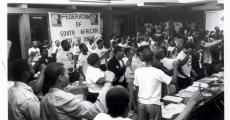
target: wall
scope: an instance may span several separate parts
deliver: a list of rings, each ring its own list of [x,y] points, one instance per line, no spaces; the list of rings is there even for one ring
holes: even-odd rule
[[[220,10],[218,11],[207,11],[205,12],[206,18],[206,29],[212,31],[213,31],[215,26],[219,26],[219,27],[222,31],[224,28],[224,10]]]

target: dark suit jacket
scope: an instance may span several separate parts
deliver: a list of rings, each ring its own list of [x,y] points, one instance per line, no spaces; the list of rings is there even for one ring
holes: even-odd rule
[[[126,80],[126,79],[121,83],[118,82],[122,75],[124,75],[124,74],[126,70],[126,68],[123,61],[122,60],[123,64],[123,67],[121,66],[118,60],[114,57],[113,57],[109,60],[108,65],[108,70],[114,72],[116,79],[113,83],[113,85],[121,85],[125,87],[126,87],[126,83],[127,85]]]

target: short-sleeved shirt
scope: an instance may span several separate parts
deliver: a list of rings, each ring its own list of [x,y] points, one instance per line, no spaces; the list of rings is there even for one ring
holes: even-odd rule
[[[104,48],[100,49],[96,48],[93,52],[93,53],[97,53],[99,57],[102,57],[105,53],[105,52],[108,50]],[[102,60],[101,58],[101,64],[106,64],[106,61],[104,57]]]
[[[93,66],[88,66],[86,73],[86,81],[88,85],[89,83],[88,88],[89,92],[94,93],[99,93],[101,90],[103,86],[101,85],[96,84],[96,82],[97,82],[99,78],[104,77],[104,72],[102,71],[98,68],[92,67]]]
[[[85,55],[81,53],[80,54],[78,59],[79,65],[80,66],[82,66],[82,69],[85,76],[86,72],[86,71],[89,65],[88,64],[87,59],[89,55],[89,53],[86,54],[88,55]]]
[[[134,71],[138,68],[143,67],[145,65],[144,62],[143,63],[137,55],[134,55],[132,59],[131,66],[131,67],[133,70]]]
[[[162,93],[161,87],[162,82],[168,85],[171,82],[172,78],[166,74],[161,70],[153,67],[143,67],[135,70],[134,75],[134,85],[138,86],[139,87],[138,98],[140,103],[145,104],[155,104],[160,105],[161,91]]]
[[[71,49],[68,51],[61,50],[59,53],[59,55],[58,53],[56,58],[58,59],[56,61],[64,64],[64,65],[68,70],[69,64],[70,66],[70,61],[68,57],[69,56],[67,55],[72,53],[72,49]]]
[[[173,61],[174,63],[175,59],[166,58],[166,57],[160,60],[160,61],[163,65],[163,66],[169,70],[173,70]]]
[[[73,55],[79,55],[81,52],[79,46],[74,46],[73,49]]]
[[[39,48],[35,48],[33,47],[29,49],[28,52],[29,56],[32,52],[36,53],[34,58],[32,60],[33,62],[37,62],[39,60],[40,56],[40,49]]]
[[[54,54],[54,53],[58,54],[62,49],[61,46],[57,47],[56,47],[57,46],[53,47],[52,53]]]
[[[190,73],[192,68],[192,64],[190,63],[192,63],[192,59],[191,55],[190,55],[188,60],[185,65],[182,66],[182,71],[189,77],[190,77]],[[182,60],[188,55],[185,54],[183,50],[177,55],[177,60]],[[182,78],[186,78],[186,77],[182,75],[179,73],[178,72],[178,76]]]

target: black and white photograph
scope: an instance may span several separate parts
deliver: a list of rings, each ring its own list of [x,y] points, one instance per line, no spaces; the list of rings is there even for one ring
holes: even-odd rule
[[[51,14],[52,27],[53,26],[58,26],[56,27],[62,26],[62,22],[61,15],[59,14]]]
[[[98,21],[99,17],[98,19],[98,14],[90,14],[90,19],[91,25],[98,25]]]
[[[1,67],[6,77],[5,90],[7,96],[4,103],[7,109],[5,115],[8,120],[226,120],[229,110],[226,106],[229,90],[226,85],[228,84],[226,66],[228,54],[226,54],[226,37],[229,33],[225,32],[227,24],[225,24],[227,11],[224,0],[86,0],[9,0],[6,4],[6,24],[3,30],[6,31],[6,38],[2,38],[6,41],[6,63],[1,61]],[[87,43],[83,38],[88,38]]]

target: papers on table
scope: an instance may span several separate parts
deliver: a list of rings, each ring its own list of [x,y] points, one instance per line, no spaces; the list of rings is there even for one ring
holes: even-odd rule
[[[206,83],[208,83],[206,84],[213,82],[211,81],[215,81],[219,79],[216,77],[206,77],[201,79],[200,78],[199,82]]]
[[[173,115],[175,115],[182,112],[184,109],[186,105],[184,104],[172,104],[172,103],[164,107],[162,107],[162,117],[166,119],[169,119],[173,117]]]
[[[179,103],[183,101],[183,98],[179,97],[171,96],[166,96],[162,98],[164,99],[162,100],[174,102],[175,103]]]
[[[224,76],[224,72],[219,72],[214,74],[211,76],[222,77]]]
[[[193,82],[192,86],[195,87],[199,87],[200,85],[201,89],[206,88],[204,89],[208,88],[208,84],[207,83],[199,82]]]
[[[208,84],[207,83],[199,82],[193,82],[193,84],[185,89],[182,90],[178,92],[179,93],[175,95],[181,97],[190,97],[194,94],[193,93],[199,90],[199,86],[202,88],[200,89],[204,89],[208,88]]]
[[[175,95],[181,97],[187,97],[185,98],[189,97],[188,98],[192,96],[193,94],[193,92],[189,92],[185,90],[182,90],[178,92],[179,93]]]
[[[185,91],[190,92],[195,92],[199,90],[199,87],[190,86],[186,88]]]

